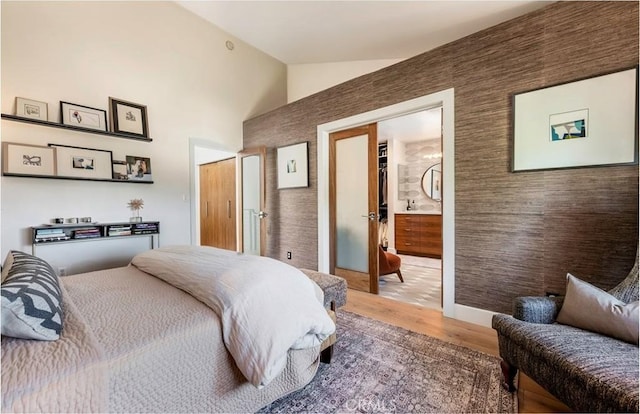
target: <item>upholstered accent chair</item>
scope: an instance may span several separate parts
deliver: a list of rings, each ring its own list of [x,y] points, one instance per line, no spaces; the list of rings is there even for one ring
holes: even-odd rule
[[[514,380],[518,369],[524,373],[576,412],[639,412],[639,354],[637,345],[601,334],[567,325],[555,323],[565,297],[521,297],[514,300],[514,316],[499,314],[493,316],[492,325],[498,334],[499,348],[506,388],[515,392]],[[638,254],[635,265],[627,277],[618,285],[608,292],[621,302],[628,303],[639,301]]]
[[[396,273],[401,282],[404,282],[400,269],[401,261],[400,257],[396,255],[389,252],[384,251],[383,247],[379,245],[379,276]]]

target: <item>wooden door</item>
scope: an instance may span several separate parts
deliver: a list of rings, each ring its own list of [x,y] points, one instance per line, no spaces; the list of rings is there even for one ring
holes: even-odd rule
[[[330,184],[329,188],[330,222],[330,272],[347,279],[348,287],[378,294],[378,254],[378,220],[379,216],[378,189],[377,123],[333,133],[330,135],[329,162]]]
[[[209,246],[236,251],[236,159],[232,158],[227,160],[201,165],[199,169],[200,173],[200,245]]]

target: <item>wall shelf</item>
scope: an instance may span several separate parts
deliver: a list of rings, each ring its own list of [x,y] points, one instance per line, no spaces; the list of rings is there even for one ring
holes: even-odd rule
[[[2,176],[22,177],[27,178],[50,179],[72,180],[81,181],[106,182],[128,183],[133,184],[153,184],[155,181],[130,180],[110,179],[88,178],[75,177],[57,176],[35,175],[26,174],[10,173],[3,173]]]
[[[85,133],[89,133],[99,135],[103,135],[112,137],[129,139],[138,141],[151,142],[152,138],[142,138],[128,134],[97,130],[74,126],[72,125],[66,125],[58,122],[46,121],[28,118],[2,113],[1,118],[11,121],[20,122],[55,128],[75,131]]]

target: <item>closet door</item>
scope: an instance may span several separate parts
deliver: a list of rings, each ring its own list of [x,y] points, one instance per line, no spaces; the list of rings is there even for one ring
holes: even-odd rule
[[[200,244],[230,250],[236,250],[236,158],[200,165]]]

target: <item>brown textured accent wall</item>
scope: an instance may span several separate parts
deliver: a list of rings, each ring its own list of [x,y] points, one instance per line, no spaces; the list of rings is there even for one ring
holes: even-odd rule
[[[510,154],[512,149],[511,94],[638,65],[638,2],[558,2],[529,14],[477,33],[379,71],[355,79],[245,122],[244,129],[244,147],[268,146],[267,208],[269,212],[267,256],[284,260],[288,249],[294,252],[292,265],[317,269],[317,194],[316,125],[322,124],[453,87],[455,91],[455,179],[456,303],[501,312],[510,312],[512,299],[516,296],[563,292],[565,274],[570,272],[603,288],[613,287],[632,267],[638,240],[638,165],[515,173],[510,173]],[[305,189],[276,190],[275,147],[300,142],[310,141],[310,187]]]

